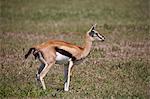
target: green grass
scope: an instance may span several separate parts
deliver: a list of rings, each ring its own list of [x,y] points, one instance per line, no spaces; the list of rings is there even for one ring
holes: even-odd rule
[[[38,33],[45,32],[64,32],[81,31],[86,30],[85,26],[89,26],[89,24],[93,24],[96,23],[100,25],[107,24],[117,25],[140,24],[149,24],[149,20],[148,16],[149,12],[148,5],[148,0],[126,0],[128,1],[120,0],[116,0],[112,1],[108,0],[103,1],[101,0],[92,0],[94,1],[86,0],[82,1],[78,0],[64,0],[62,1],[58,0],[52,1],[54,0],[41,0],[43,1],[37,0],[32,0],[32,2],[29,0],[15,0],[11,1],[7,0],[1,0],[1,32],[5,31],[8,32],[40,32]]]
[[[0,0],[0,72],[0,98],[20,98],[24,97],[39,98],[88,98],[92,99],[99,98],[115,98],[119,99],[121,98],[146,99],[150,96],[149,92],[150,74],[150,47],[150,34],[149,29],[150,25],[149,18],[148,0],[99,0],[50,0]],[[97,30],[104,35],[106,39],[105,42],[94,42],[92,50],[90,54],[83,62],[83,63],[75,66],[69,92],[63,92],[63,66],[59,65],[53,66],[45,78],[47,89],[48,90],[44,91],[36,85],[35,74],[39,63],[34,61],[32,56],[28,60],[24,60],[24,55],[31,46],[44,42],[50,39],[59,39],[74,43],[82,46],[83,42],[81,39],[83,39],[85,33],[93,23],[98,23]]]

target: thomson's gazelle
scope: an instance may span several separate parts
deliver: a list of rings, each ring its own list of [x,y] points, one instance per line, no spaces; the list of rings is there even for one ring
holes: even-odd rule
[[[43,79],[48,72],[52,65],[59,63],[60,64],[64,64],[64,62],[70,63],[69,64],[69,66],[65,66],[64,71],[64,75],[65,81],[64,86],[64,90],[67,91],[69,90],[69,86],[71,71],[73,66],[75,62],[84,58],[88,55],[91,49],[92,45],[92,41],[96,40],[103,41],[104,41],[105,38],[99,33],[95,30],[95,25],[93,25],[90,30],[86,33],[85,42],[84,46],[82,47],[81,47],[74,45],[73,44],[58,40],[49,40],[49,41],[33,47],[29,49],[28,53],[25,56],[26,59],[31,53],[36,57],[34,58],[38,58],[41,63],[40,67],[39,67],[36,75],[36,79],[41,82],[43,89],[46,89],[45,82],[44,84],[44,79]]]

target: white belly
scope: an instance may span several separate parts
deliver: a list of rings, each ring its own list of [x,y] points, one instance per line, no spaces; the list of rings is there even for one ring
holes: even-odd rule
[[[70,58],[57,52],[56,53],[56,62],[58,63],[62,62],[60,63],[64,62],[68,62],[68,61]]]

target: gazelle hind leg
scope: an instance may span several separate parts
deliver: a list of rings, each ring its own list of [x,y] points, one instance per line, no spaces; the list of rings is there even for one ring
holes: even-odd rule
[[[54,63],[54,62],[49,63],[51,64],[46,64],[44,68],[40,74],[40,80],[44,90],[46,89],[45,83],[43,78],[45,77],[45,76],[48,72],[51,67]]]
[[[45,66],[46,65],[42,63],[39,67],[37,71],[36,76],[37,85],[41,87],[40,74],[44,68]]]
[[[45,83],[43,78],[45,77],[51,67],[54,63],[55,62],[52,62],[48,64],[46,63],[44,68],[41,72],[39,76],[40,78],[41,83],[44,90],[46,89]]]
[[[36,80],[39,81],[40,81],[40,74],[44,68],[45,66],[46,65],[42,63],[38,69],[36,75]]]
[[[64,85],[64,89],[65,91],[69,91],[70,78],[70,72],[73,65],[73,61],[71,60],[69,60],[69,64],[67,76],[67,80]]]
[[[39,78],[43,88],[45,91],[46,87],[45,84],[44,79],[43,79],[48,72],[50,68],[55,62],[56,61],[51,60],[51,62],[47,62],[43,57],[41,53],[39,53],[39,59],[42,63],[44,65],[41,65],[41,69],[40,67],[38,72],[37,72],[39,77],[37,78]],[[50,60],[49,59],[49,61],[50,61]],[[43,69],[43,67],[44,67],[44,68]]]
[[[45,83],[43,78],[45,77],[51,67],[55,62],[54,61],[52,62],[48,63],[50,64],[46,63],[44,69],[41,71],[40,76],[40,80],[44,90],[46,89]]]

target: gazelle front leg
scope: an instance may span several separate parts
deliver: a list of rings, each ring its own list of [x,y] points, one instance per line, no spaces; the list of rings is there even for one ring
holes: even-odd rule
[[[65,78],[64,90],[67,91],[69,90],[70,79],[70,75],[71,69],[73,65],[73,62],[70,58],[69,63],[69,65],[68,70],[67,70],[65,66]],[[66,74],[67,76],[67,81],[66,78]],[[67,74],[66,71],[68,71]]]
[[[64,82],[65,84],[66,82],[67,82],[68,74],[68,66],[64,65]],[[65,89],[65,85],[64,83],[64,86]],[[67,65],[68,65],[68,64],[67,63]]]

